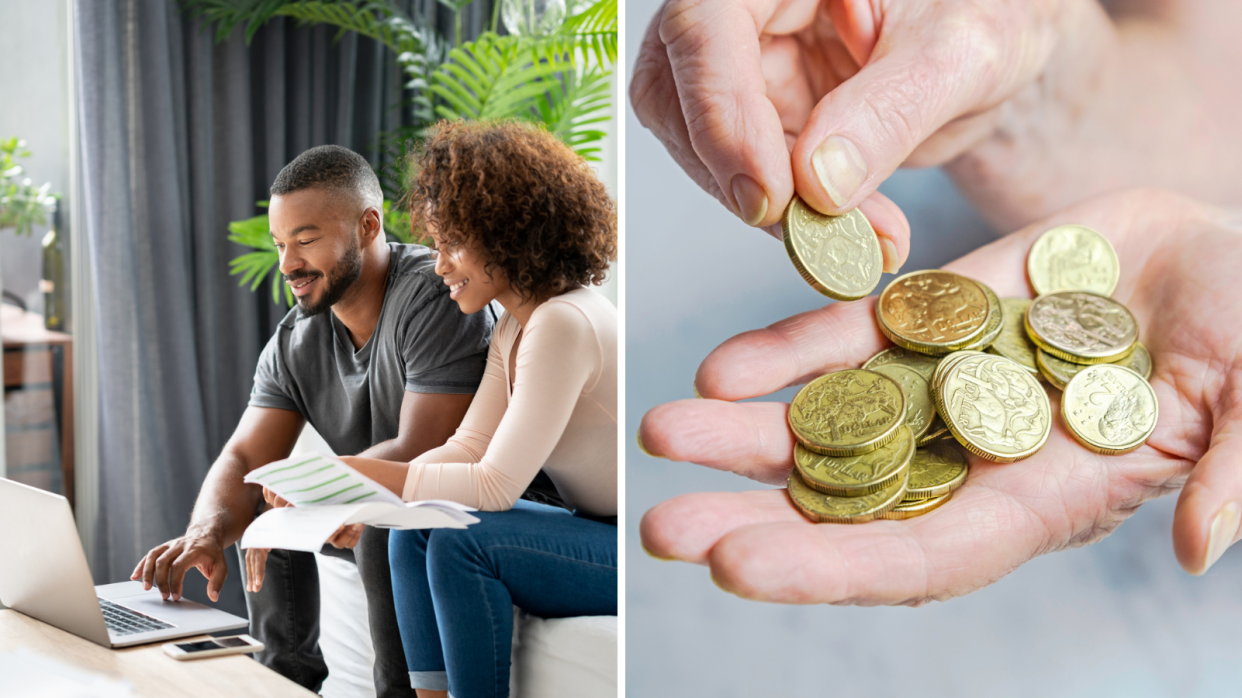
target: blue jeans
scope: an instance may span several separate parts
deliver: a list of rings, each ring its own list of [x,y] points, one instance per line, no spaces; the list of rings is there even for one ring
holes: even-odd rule
[[[508,512],[477,512],[480,522],[465,529],[443,529],[392,531],[388,542],[395,608],[413,688],[449,690],[455,698],[508,697],[514,605],[534,615],[547,618],[617,614],[617,527],[571,514],[560,508],[520,501]]]

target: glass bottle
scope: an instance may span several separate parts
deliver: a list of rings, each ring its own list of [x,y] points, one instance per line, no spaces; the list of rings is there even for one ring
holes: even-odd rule
[[[42,276],[39,289],[43,292],[43,310],[45,326],[48,330],[64,330],[65,313],[64,254],[64,241],[61,229],[62,223],[60,204],[57,202],[53,215],[51,228],[42,240]]]

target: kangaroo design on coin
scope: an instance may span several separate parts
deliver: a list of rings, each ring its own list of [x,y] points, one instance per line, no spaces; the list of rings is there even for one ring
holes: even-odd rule
[[[1007,358],[988,354],[976,354],[962,359],[945,374],[937,400],[941,413],[956,439],[977,455],[999,462],[1009,462],[1032,455],[1047,440],[1051,424],[1051,407],[1046,394],[1035,378],[1017,363]]]
[[[1106,296],[1111,294],[1119,280],[1120,264],[1115,251],[1107,239],[1091,228],[1079,225],[1062,225],[1045,232],[1034,244],[1028,256],[1028,276],[1038,295],[1069,290],[1091,291]]]
[[[880,448],[896,436],[897,429],[905,420],[907,401],[899,385],[889,377],[869,370],[851,369],[827,374],[806,385],[791,401],[788,422],[798,441],[806,448],[816,453],[838,456],[858,455]]]
[[[1037,298],[1028,308],[1025,321],[1030,336],[1040,348],[1064,360],[1089,364],[1115,361],[1124,357],[1133,349],[1138,337],[1138,323],[1126,307],[1107,297],[1091,293],[1075,291],[1054,293]]]
[[[864,297],[876,287],[881,276],[882,255],[876,234],[864,215],[856,209],[839,216],[830,216],[816,212],[795,196],[787,209],[782,221],[783,235],[787,252],[802,277],[821,293],[840,300],[854,300]]]
[[[891,340],[903,347],[935,354],[944,354],[968,345],[982,333],[988,320],[989,302],[985,291],[974,281],[950,272],[940,271],[919,271],[895,279],[882,293],[876,307],[877,316],[882,330]]]

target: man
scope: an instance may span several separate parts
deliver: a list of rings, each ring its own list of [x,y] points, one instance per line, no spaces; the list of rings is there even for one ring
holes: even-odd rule
[[[280,270],[297,300],[260,356],[248,409],[204,481],[186,534],[149,551],[131,577],[158,587],[165,598],[180,599],[184,574],[193,567],[209,578],[208,595],[216,601],[227,573],[224,549],[236,542],[264,504],[260,487],[242,483],[247,472],[289,455],[305,423],[309,421],[336,453],[406,461],[445,442],[458,426],[481,379],[495,314],[491,308],[464,316],[437,275],[426,248],[386,243],[382,223],[383,194],[373,170],[362,156],[340,146],[321,146],[304,152],[280,172],[272,186],[269,213],[272,236],[280,257]],[[317,647],[319,602],[316,563],[312,554],[272,550],[266,561],[266,584],[247,595],[252,634],[267,646],[257,659],[310,690],[317,690],[328,672]],[[374,670],[378,695],[412,695],[393,610],[386,530],[368,527],[354,552],[366,590],[376,661]]]

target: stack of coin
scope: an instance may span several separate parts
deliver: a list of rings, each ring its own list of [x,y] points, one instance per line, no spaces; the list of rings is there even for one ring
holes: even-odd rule
[[[860,368],[826,374],[807,384],[793,399],[788,416],[788,423],[797,441],[794,456],[796,466],[789,476],[789,493],[795,504],[811,519],[819,522],[860,523],[872,520],[901,503],[907,488],[909,468],[915,448],[915,435],[906,423],[908,401],[899,381],[881,373]],[[908,376],[923,382],[922,376],[911,371]]]
[[[797,441],[794,453],[795,466],[787,483],[792,501],[809,518],[817,522],[864,523],[878,518],[903,519],[926,513],[943,504],[966,477],[966,458],[947,441],[921,441],[932,428],[934,414],[928,381],[922,374],[932,368],[916,355],[903,355],[890,351],[867,362],[870,369],[852,369],[826,374],[806,385],[793,399],[787,419]],[[928,443],[927,448],[916,447],[916,443]]]
[[[959,444],[980,458],[1003,463],[1027,458],[1041,448],[1051,432],[1052,408],[1041,378],[1064,392],[1060,411],[1068,429],[1083,446],[1102,454],[1124,453],[1139,447],[1155,429],[1157,398],[1146,380],[1153,366],[1149,352],[1138,341],[1138,322],[1124,306],[1109,297],[1119,278],[1120,265],[1109,242],[1090,228],[1075,225],[1052,228],[1035,243],[1028,259],[1028,273],[1037,299],[1001,299],[982,282],[943,270],[918,271],[898,277],[881,294],[875,307],[879,328],[896,346],[879,352],[858,369],[838,371],[813,380],[793,399],[788,422],[798,442],[788,486],[793,503],[811,520],[857,524],[879,518],[904,520],[941,507],[966,478],[968,466]],[[839,228],[862,231],[860,223],[819,215],[795,199],[783,221],[787,250],[802,275],[822,292],[837,298],[857,298],[865,282],[846,287],[843,278],[861,279],[860,259],[870,274],[880,263],[879,255],[849,254],[854,239]]]
[[[1102,454],[1124,454],[1141,446],[1154,430],[1159,411],[1155,394],[1147,380],[1152,370],[1152,357],[1139,340],[1138,322],[1125,306],[1109,297],[1119,281],[1120,267],[1115,251],[1104,237],[1086,226],[1066,225],[1047,230],[1033,246],[1027,261],[1028,278],[1038,297],[1026,307],[1023,319],[1027,337],[1034,346],[1036,368],[1049,383],[1062,391],[1061,416],[1072,436],[1086,448]]]

